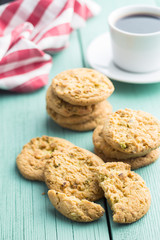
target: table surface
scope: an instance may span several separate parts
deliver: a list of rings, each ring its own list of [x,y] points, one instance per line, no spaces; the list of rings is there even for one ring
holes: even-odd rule
[[[99,220],[92,223],[78,223],[70,221],[54,209],[47,196],[47,187],[44,183],[27,181],[20,175],[16,167],[16,157],[21,150],[23,145],[28,142],[31,138],[44,135],[56,136],[64,138],[83,148],[93,151],[92,135],[92,131],[86,132],[76,132],[63,129],[52,121],[47,114],[45,108],[45,96],[48,86],[37,91],[27,94],[16,94],[3,91],[0,91],[0,154],[1,168],[0,166],[1,186],[0,200],[1,212],[0,216],[1,226],[0,239],[7,240],[61,240],[65,239],[74,240],[110,240],[108,239],[117,240],[129,239],[136,240],[156,240],[160,239],[160,209],[159,205],[160,193],[160,160],[149,166],[135,171],[143,177],[151,191],[152,201],[149,212],[140,220],[135,223],[127,225],[123,225],[117,224],[112,221],[112,214],[105,200],[98,201],[105,207],[106,214]],[[90,42],[96,37],[107,30],[107,16],[112,10],[125,5],[144,3],[154,5],[160,5],[160,1],[146,0],[102,0],[98,2],[102,7],[101,15],[89,20],[84,28],[73,33],[70,38],[70,44],[68,48],[61,52],[53,56],[53,66],[50,75],[50,79],[58,73],[69,68],[84,67],[88,67],[86,56],[86,51]],[[115,110],[126,107],[130,108],[143,110],[151,113],[160,119],[160,83],[144,85],[129,84],[113,81],[115,87],[115,91],[109,100]],[[46,195],[42,195],[43,191]]]

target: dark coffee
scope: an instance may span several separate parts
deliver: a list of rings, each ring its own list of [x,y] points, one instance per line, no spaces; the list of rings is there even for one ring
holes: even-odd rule
[[[160,31],[160,17],[152,15],[142,14],[136,14],[134,15],[130,15],[122,18],[118,20],[117,21],[115,24],[116,27],[123,31],[132,33],[143,34],[152,33]]]

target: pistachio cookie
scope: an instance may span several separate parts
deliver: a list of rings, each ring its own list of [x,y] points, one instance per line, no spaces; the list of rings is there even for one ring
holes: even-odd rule
[[[74,105],[67,102],[55,95],[52,90],[52,86],[50,86],[47,91],[46,98],[47,106],[51,109],[55,111],[57,113],[65,117],[70,117],[74,115],[82,116],[84,115],[91,114],[94,110],[96,105],[82,106],[78,105]]]
[[[112,108],[110,107],[111,108],[106,108],[102,110],[98,116],[94,118],[89,121],[87,121],[82,123],[76,124],[67,124],[64,122],[63,124],[62,122],[60,123],[57,118],[57,114],[51,110],[51,109],[47,107],[47,111],[50,117],[58,124],[62,127],[73,130],[78,131],[88,131],[93,129],[97,127],[97,125],[102,124],[106,121],[106,119],[111,112]]]
[[[114,90],[114,86],[108,78],[102,74],[92,69],[82,68],[77,69],[73,69],[65,71],[59,74],[53,78],[52,83],[47,92],[46,99],[46,107],[47,111],[50,116],[56,123],[65,128],[78,131],[86,131],[94,129],[98,124],[103,122],[103,121],[112,110],[110,103],[105,99],[110,96]]]
[[[135,158],[142,156],[144,156],[150,152],[151,150],[152,149],[148,149],[146,152],[130,153],[120,152],[122,151],[117,150],[112,147],[104,140],[102,131],[103,129],[103,125],[98,125],[94,131],[93,134],[93,143],[95,147],[98,151],[103,153],[106,159],[114,158],[118,160],[122,160],[122,161],[126,159]]]
[[[129,109],[124,110],[119,110],[109,115],[102,131],[103,132],[103,136],[106,142],[115,149],[122,152],[127,153],[145,153],[149,150],[157,149],[160,145],[160,122],[154,117],[150,114],[142,111],[138,111]]]
[[[94,151],[96,155],[100,157],[100,158],[104,160],[104,162],[119,162],[121,161],[130,165],[132,170],[138,169],[139,168],[144,167],[153,163],[159,158],[160,154],[160,149],[157,149],[153,150],[146,155],[141,157],[119,160],[118,160],[114,158],[110,158],[106,157],[106,156],[103,152],[99,151],[99,149],[94,148]]]
[[[80,199],[86,199],[90,201],[95,201],[103,197],[103,191],[99,186],[97,178],[95,174],[95,170],[92,170],[91,167],[95,167],[101,165],[103,162],[99,157],[88,151],[84,149],[74,146],[72,148],[54,152],[51,159],[47,161],[45,167],[44,171],[45,181],[49,189],[52,189],[58,192],[64,193],[69,196],[74,196]]]
[[[86,68],[80,68],[76,69],[73,69],[65,71],[59,74],[53,78],[51,86],[53,91],[58,97],[71,104],[75,105],[86,106],[90,105],[95,104],[104,100],[110,96],[114,90],[114,87],[110,80],[104,75],[101,73],[95,70]]]
[[[150,206],[151,200],[150,192],[145,183],[143,179],[136,173],[129,170],[115,169],[112,166],[112,170],[108,169],[108,165],[111,163],[107,163],[97,168],[97,174],[100,186],[103,190],[106,198],[113,212],[113,221],[120,223],[131,223],[136,221],[143,217],[147,212]]]
[[[22,175],[26,178],[30,180],[33,180],[44,181],[44,167],[47,160],[51,157],[53,152],[58,149],[60,150],[63,148],[68,148],[74,145],[72,143],[64,139],[59,138],[55,137],[41,136],[43,137],[39,137],[31,139],[30,142],[25,145],[24,146],[20,154],[18,155],[16,160],[17,166]]]
[[[62,214],[68,218],[74,221],[81,222],[90,222],[94,221],[98,219],[104,214],[104,210],[100,205],[93,202],[91,202],[85,199],[81,200],[77,198],[74,196],[67,196],[66,194],[59,192],[54,191],[56,190],[49,190],[48,193],[49,198],[53,206]]]
[[[94,111],[91,113],[87,115],[82,116],[78,116],[74,115],[70,117],[65,117],[55,112],[55,111],[48,107],[47,108],[48,113],[51,114],[51,115],[57,123],[61,125],[62,124],[68,124],[66,125],[74,124],[78,124],[91,121],[99,116],[106,110],[107,113],[110,113],[112,111],[112,107],[109,102],[105,101],[104,101],[95,105]]]

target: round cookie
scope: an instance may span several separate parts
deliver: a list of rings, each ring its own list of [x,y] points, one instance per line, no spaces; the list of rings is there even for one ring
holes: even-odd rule
[[[105,196],[110,206],[113,211],[113,221],[120,223],[131,223],[137,221],[145,215],[149,209],[151,201],[151,197],[150,192],[143,179],[136,173],[129,170],[118,170],[120,171],[115,170],[107,171],[107,163],[103,165],[104,169],[103,171],[102,166],[99,168],[97,168],[99,178],[98,178],[100,186],[101,186],[105,194]]]
[[[104,110],[105,109],[109,112],[113,111],[112,110],[112,107],[109,102],[105,101],[104,101],[95,105],[95,107],[94,111],[90,114],[82,116],[78,116],[74,115],[70,117],[65,117],[57,113],[53,110],[47,106],[47,110],[49,110],[49,111],[54,118],[57,123],[62,124],[68,124],[66,125],[74,124],[78,124],[90,121],[99,116]]]
[[[61,151],[54,151],[52,159],[48,160],[45,166],[44,174],[45,178],[45,182],[49,189],[52,189],[58,192],[62,192],[69,196],[74,196],[80,199],[86,199],[90,201],[95,201],[103,197],[103,193],[101,188],[100,188],[95,174],[95,170],[89,168],[98,166],[104,162],[101,159],[92,153],[84,149],[75,146],[67,150],[67,148]]]
[[[114,87],[110,80],[104,75],[101,73],[95,70],[86,68],[79,68],[77,69],[73,69],[65,71],[59,74],[53,78],[51,86],[54,93],[59,97],[65,101],[70,103],[74,105],[78,105],[85,106],[95,104],[104,100],[110,96],[114,90]]]
[[[43,137],[39,137],[31,139],[30,142],[23,146],[23,148],[20,154],[18,155],[16,160],[17,166],[22,175],[26,178],[30,180],[44,181],[44,167],[47,160],[51,157],[53,152],[58,149],[67,148],[68,148],[74,145],[68,141],[67,140],[55,137],[41,136]]]
[[[58,122],[56,118],[53,114],[53,110],[52,112],[51,109],[47,108],[47,111],[50,117],[58,124],[62,127],[73,130],[78,131],[88,131],[93,129],[97,127],[97,125],[101,125],[105,123],[107,116],[108,118],[108,115],[111,111],[111,109],[105,109],[107,108],[103,109],[103,110],[97,117],[89,121],[83,123],[75,124],[69,124],[63,123],[63,124]]]
[[[121,160],[118,160],[114,158],[107,158],[104,153],[99,151],[98,149],[94,148],[94,150],[95,154],[99,156],[104,162],[117,162],[121,161],[130,165],[131,165],[131,169],[134,170],[139,168],[144,167],[153,163],[159,158],[160,154],[160,150],[158,149],[153,150],[145,156],[141,157],[134,158]]]
[[[151,149],[157,149],[160,145],[160,122],[154,117],[150,114],[142,111],[138,111],[129,109],[119,110],[113,113],[107,118],[106,122],[102,131],[105,141],[111,146],[115,149],[127,153],[140,153],[145,152]]]
[[[151,150],[152,149],[148,149],[146,152],[134,153],[127,153],[121,152],[111,147],[104,139],[102,135],[103,125],[98,125],[100,126],[97,126],[93,133],[93,143],[95,147],[98,151],[103,153],[105,156],[105,158],[114,158],[118,160],[130,159],[131,158],[136,158],[140,156],[144,156],[150,152]]]
[[[74,105],[64,101],[64,100],[55,95],[52,90],[52,87],[50,86],[47,91],[46,98],[47,106],[63,116],[68,117],[70,117],[74,115],[78,115],[80,116],[90,114],[94,111],[95,105],[84,106]]]
[[[67,196],[67,195],[63,193],[57,192],[54,190],[49,190],[48,193],[49,198],[53,206],[62,214],[68,218],[74,221],[81,222],[90,222],[94,221],[98,219],[104,214],[104,210],[101,206],[101,205],[89,201],[85,199],[81,200],[73,196]]]

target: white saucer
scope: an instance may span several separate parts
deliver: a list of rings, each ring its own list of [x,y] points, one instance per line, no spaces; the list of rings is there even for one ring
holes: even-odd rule
[[[106,33],[101,35],[92,41],[87,50],[87,60],[91,67],[101,72],[106,75],[110,78],[118,81],[130,83],[139,84],[153,83],[160,82],[160,70],[154,72],[144,73],[134,73],[125,71],[119,68],[113,63],[112,58],[111,45],[109,33]]]

